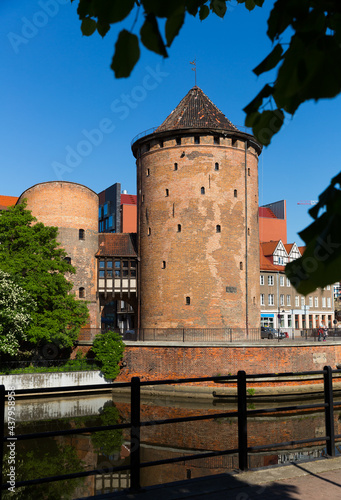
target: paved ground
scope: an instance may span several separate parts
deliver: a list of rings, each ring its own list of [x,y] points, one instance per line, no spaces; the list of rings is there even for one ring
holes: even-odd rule
[[[301,500],[341,500],[341,457],[317,460],[312,462],[298,463],[277,467],[266,468],[234,475],[230,474],[224,474],[163,485],[151,487],[140,493],[134,493],[121,492],[91,497],[97,500],[103,499],[124,500],[178,500],[182,499],[193,500]]]

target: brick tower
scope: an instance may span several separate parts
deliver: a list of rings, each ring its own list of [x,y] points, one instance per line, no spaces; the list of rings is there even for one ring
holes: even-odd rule
[[[98,300],[96,296],[97,284],[97,263],[95,255],[98,249],[98,195],[90,189],[82,185],[64,181],[52,181],[34,185],[22,193],[18,201],[19,204],[23,199],[27,199],[27,207],[38,220],[46,225],[58,227],[58,242],[66,251],[71,263],[76,269],[76,274],[69,277],[73,283],[72,291],[78,298],[86,300],[90,314],[89,326],[93,328],[100,328],[100,321]]]
[[[196,85],[188,93],[174,110],[154,132],[139,138],[131,146],[137,162],[138,223],[139,255],[139,328],[176,328],[180,327],[209,328],[239,327],[244,328],[259,327],[259,243],[258,220],[258,157],[262,148],[254,137],[237,129]]]

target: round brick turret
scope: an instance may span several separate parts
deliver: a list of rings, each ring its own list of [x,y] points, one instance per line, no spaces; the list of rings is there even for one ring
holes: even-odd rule
[[[198,87],[194,87],[165,121],[154,132],[139,138],[131,146],[137,161],[139,267],[139,296],[140,300],[139,323],[140,328],[174,328],[189,327],[198,328],[259,327],[260,316],[259,295],[258,173],[258,157],[262,148],[252,135],[240,131],[232,124]]]
[[[50,226],[58,227],[58,241],[66,251],[71,263],[76,269],[76,274],[70,276],[73,286],[72,292],[76,294],[76,297],[87,301],[90,314],[89,325],[94,328],[100,327],[98,302],[96,298],[97,280],[97,264],[95,255],[98,249],[98,195],[90,189],[82,185],[64,181],[53,181],[35,185],[23,192],[17,203],[27,200],[27,208],[38,221]]]

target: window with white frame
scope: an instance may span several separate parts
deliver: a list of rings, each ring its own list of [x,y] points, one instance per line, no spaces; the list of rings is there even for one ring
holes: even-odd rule
[[[326,289],[329,290],[330,290],[330,285],[327,285]]]
[[[260,275],[260,285],[264,285],[264,275]]]
[[[274,306],[274,294],[268,294],[268,305],[272,306],[273,304]]]
[[[326,306],[326,298],[324,297],[322,297],[322,307],[325,308]]]
[[[280,297],[280,305],[283,306],[285,305],[285,298],[284,294],[281,294]]]
[[[284,286],[284,276],[280,276],[280,286]]]
[[[261,294],[260,295],[260,305],[263,306],[265,305],[265,297],[263,293]]]
[[[309,297],[309,307],[312,307],[313,305],[313,297]]]
[[[301,297],[301,306],[305,306],[305,297]]]
[[[329,296],[327,299],[327,307],[330,308],[331,306],[331,299]]]
[[[290,306],[291,304],[291,295],[288,294],[287,297],[287,306]]]
[[[274,284],[274,277],[273,275],[269,275],[268,278],[268,284],[269,286],[273,286]]]
[[[286,279],[286,286],[289,287],[291,286],[290,280],[287,278]]]
[[[315,307],[318,307],[318,297],[314,297],[314,303]]]
[[[299,305],[299,296],[296,295],[295,298],[295,306],[298,307]]]

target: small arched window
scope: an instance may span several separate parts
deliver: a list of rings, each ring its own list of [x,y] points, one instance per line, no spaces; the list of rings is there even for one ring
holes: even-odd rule
[[[243,270],[243,262],[240,262],[240,270]]]
[[[200,144],[200,136],[194,136],[194,143],[196,144]]]
[[[79,290],[79,298],[85,298],[85,291],[84,287],[80,287]]]
[[[190,305],[191,301],[189,296],[187,296],[186,299],[186,305]]]
[[[165,196],[168,197],[169,195],[169,189],[165,189]]]
[[[234,193],[234,197],[237,198],[237,191],[235,188]]]
[[[151,229],[152,228],[148,227],[148,236],[151,235]]]
[[[216,233],[221,233],[221,226],[220,225],[216,225]]]
[[[178,224],[177,227],[177,231],[180,232],[181,232],[182,229],[181,224]]]
[[[79,229],[79,240],[84,240],[85,238],[85,230],[83,229]]]
[[[175,171],[178,170],[178,163],[174,163],[174,169]]]
[[[64,259],[66,263],[71,265],[71,257],[66,256],[68,257],[64,257]]]
[[[205,195],[205,188],[203,187],[201,187],[201,194],[204,195]]]
[[[215,170],[218,171],[219,169],[219,163],[216,162],[215,165]]]
[[[166,261],[163,261],[162,264],[162,269],[165,269],[166,267]]]

